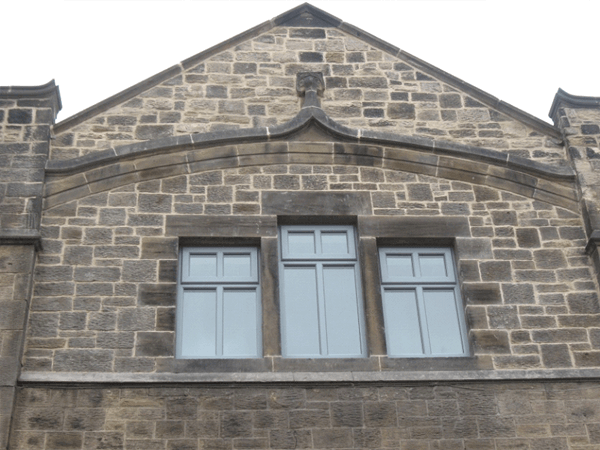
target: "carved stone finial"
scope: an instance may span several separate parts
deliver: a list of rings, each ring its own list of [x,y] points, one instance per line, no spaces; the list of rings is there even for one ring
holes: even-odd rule
[[[324,80],[322,72],[302,72],[297,74],[297,79],[296,88],[299,95],[304,97],[303,107],[313,106],[320,107],[320,101],[318,96],[322,94],[325,88]]]

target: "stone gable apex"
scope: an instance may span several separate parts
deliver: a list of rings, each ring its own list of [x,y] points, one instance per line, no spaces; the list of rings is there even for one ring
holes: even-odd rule
[[[430,74],[460,90],[467,93],[485,105],[494,109],[546,135],[560,138],[560,134],[556,128],[537,118],[497,98],[380,39],[350,24],[346,23],[334,16],[308,3],[304,3],[274,18],[256,26],[181,62],[70,117],[56,124],[54,128],[54,133],[59,134],[107,110],[112,107],[124,102],[145,91],[167,80],[184,72],[207,58],[272,29],[279,26],[294,27],[308,27],[336,28],[365,42],[420,69],[426,74]]]

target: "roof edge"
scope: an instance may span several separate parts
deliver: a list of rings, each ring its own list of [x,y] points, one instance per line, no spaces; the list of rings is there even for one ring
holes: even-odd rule
[[[55,84],[55,80],[53,79],[46,84],[35,86],[0,86],[0,98],[12,98],[16,99],[27,98],[45,98],[52,97],[53,103],[54,117],[62,108],[62,104],[59,87]]]
[[[559,123],[559,118],[558,113],[560,108],[564,106],[578,108],[600,108],[600,97],[582,96],[578,96],[570,94],[560,88],[559,88],[553,100],[549,113],[549,117],[553,120],[555,124]]]
[[[536,117],[508,103],[503,101],[459,78],[450,74],[427,62],[353,25],[343,22],[339,28],[343,31],[356,37],[413,65],[432,74],[441,80],[468,93],[487,106],[497,109],[503,113],[514,119],[525,123],[538,131],[558,139],[562,139],[562,135],[559,129]]]

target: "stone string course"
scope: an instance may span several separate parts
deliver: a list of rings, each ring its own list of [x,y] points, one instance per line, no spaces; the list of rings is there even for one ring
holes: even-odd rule
[[[470,238],[457,238],[456,249],[470,335],[475,355],[491,358],[496,369],[600,367],[600,306],[589,257],[585,253],[586,238],[580,216],[562,208],[514,194],[463,182],[369,167],[316,165],[276,165],[211,171],[137,183],[70,202],[45,211],[42,224],[43,247],[36,268],[24,370],[33,371],[153,372],[173,355],[177,238],[166,236],[165,225],[168,215],[260,215],[265,205],[260,204],[263,192],[352,190],[370,195],[373,215],[469,217]]]
[[[416,135],[504,151],[510,154],[542,161],[566,160],[564,148],[559,142],[480,103],[472,97],[400,60],[334,28],[295,28],[279,27],[214,56],[126,102],[69,129],[61,130],[52,142],[51,159],[68,159],[111,147],[163,137],[233,128],[248,128],[281,124],[295,116],[301,107],[301,100],[296,91],[295,85],[297,72],[324,72],[326,87],[322,103],[324,111],[338,122],[353,128],[369,128],[406,135]]]
[[[77,389],[25,388],[20,391],[10,448],[15,450],[94,449],[185,450],[210,449],[338,449],[368,448],[414,450],[590,450],[600,446],[600,389],[595,382],[582,383],[508,383],[415,385],[376,387],[345,386],[333,387],[270,387],[212,388],[193,387]]]

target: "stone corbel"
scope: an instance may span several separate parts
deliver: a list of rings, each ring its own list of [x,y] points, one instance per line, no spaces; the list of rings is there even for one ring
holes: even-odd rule
[[[324,80],[322,72],[302,72],[297,74],[296,88],[299,95],[304,97],[303,108],[314,106],[319,108],[321,107],[319,98],[323,93],[325,86]]]

